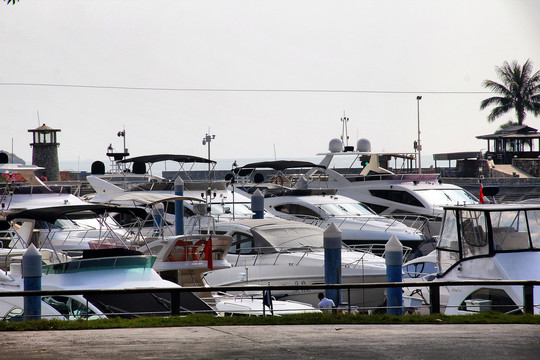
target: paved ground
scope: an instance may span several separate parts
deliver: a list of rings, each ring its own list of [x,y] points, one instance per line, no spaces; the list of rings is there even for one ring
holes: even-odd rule
[[[0,332],[0,359],[176,359],[380,359],[513,359],[540,359],[540,325],[334,325],[294,326],[237,326],[191,327],[68,331],[16,332]]]

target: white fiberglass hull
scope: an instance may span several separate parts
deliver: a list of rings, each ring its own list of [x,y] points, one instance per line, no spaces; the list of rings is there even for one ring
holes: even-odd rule
[[[268,254],[256,256],[236,256],[228,254],[227,258],[234,267],[206,273],[202,279],[210,286],[276,285],[302,285],[325,284],[324,271],[324,252]],[[370,254],[351,251],[342,253],[342,283],[363,283],[386,282],[386,268],[384,262]],[[384,289],[359,289],[351,290],[350,305],[358,306],[360,311],[364,308],[372,309],[383,304],[385,299]],[[272,295],[281,300],[291,300],[308,303],[315,307],[319,301],[316,294],[322,290],[303,290],[295,291],[286,290],[279,292],[273,291]],[[347,292],[345,289],[342,293],[342,302],[349,302]]]
[[[467,261],[463,261],[455,268],[446,273],[441,280],[540,280],[540,252],[534,252],[499,253],[492,257],[478,258]],[[445,314],[460,314],[467,310],[463,310],[463,305],[468,300],[470,305],[471,295],[480,290],[488,289],[499,290],[504,293],[519,307],[523,307],[523,286],[475,286],[459,287],[453,286],[449,288],[448,301]],[[536,286],[533,291],[535,300],[534,313],[540,315],[540,287]],[[492,303],[491,306],[497,306],[497,304]]]

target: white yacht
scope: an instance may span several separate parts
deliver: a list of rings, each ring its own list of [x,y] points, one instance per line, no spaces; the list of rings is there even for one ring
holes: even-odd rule
[[[111,215],[124,213],[139,216],[146,214],[143,209],[133,208],[123,208],[112,206],[85,203],[78,205],[51,206],[42,208],[32,208],[11,213],[6,217],[5,222],[11,222],[11,230],[16,236],[23,227],[25,234],[31,234],[33,241],[37,247],[59,251],[67,252],[73,255],[80,255],[81,251],[92,248],[93,244],[99,241],[119,242],[130,243],[136,240],[135,234],[119,225]]]
[[[403,245],[410,248],[414,251],[428,240],[420,230],[405,225],[397,220],[380,216],[356,200],[341,195],[337,195],[332,191],[328,190],[323,193],[309,190],[287,189],[282,189],[283,191],[279,193],[275,191],[264,191],[264,205],[267,212],[277,217],[289,220],[299,221],[321,227],[324,231],[332,222],[341,230],[343,242],[350,246],[377,244],[381,249],[393,234],[398,238]],[[254,187],[250,190],[260,187]]]
[[[100,208],[81,199],[73,194],[71,186],[55,185],[45,185],[34,173],[41,168],[34,166],[9,165],[0,166],[0,170],[15,174],[23,175],[25,181],[20,181],[4,184],[1,188],[0,230],[9,230],[11,226],[6,219],[10,214],[23,213],[31,214],[35,211],[44,215],[42,219],[35,219],[32,224],[34,235],[40,238],[35,240],[47,247],[55,246],[55,250],[78,251],[89,248],[89,242],[105,237],[118,238],[126,238],[130,236],[129,232],[118,224],[108,213],[104,207]],[[20,225],[16,223],[12,230],[16,230]],[[9,241],[9,239],[0,238],[1,242]]]
[[[403,219],[408,226],[411,221],[416,221],[413,216],[419,216],[429,219],[441,219],[444,205],[473,204],[478,203],[478,199],[462,188],[455,185],[442,183],[436,174],[432,173],[428,174],[410,173],[397,174],[380,165],[383,161],[388,162],[393,158],[411,162],[413,158],[410,154],[382,153],[372,153],[369,141],[365,139],[359,139],[357,146],[357,151],[343,151],[344,147],[340,139],[333,139],[330,143],[328,153],[318,154],[325,156],[318,166],[303,174],[308,181],[308,187],[315,189],[337,189],[337,194],[352,198],[365,204],[379,214]],[[428,229],[423,230],[431,236],[438,234],[441,224],[431,222]],[[338,173],[337,168],[343,169]]]
[[[131,251],[124,249],[103,249],[101,250],[85,250],[82,258],[43,266],[42,285],[42,290],[64,290],[121,289],[149,288],[153,289],[174,288],[180,285],[162,279],[152,267],[156,257],[142,255],[140,252]],[[170,316],[170,297],[169,293],[150,292],[146,293],[126,294],[88,294],[84,297],[52,296],[42,297],[42,308],[48,309],[50,305],[64,315],[66,319],[109,316],[134,317],[143,315],[164,316]],[[0,281],[0,290],[5,291],[22,291],[24,287],[20,263],[11,263],[9,271],[3,272]],[[183,314],[198,312],[214,313],[210,306],[191,293],[182,293],[180,306]],[[22,298],[1,298],[7,299],[7,303],[0,305],[4,312],[0,314],[0,318],[20,316],[22,311]],[[90,305],[86,312],[87,301]],[[51,313],[47,309],[44,315]]]
[[[408,226],[397,220],[379,215],[357,200],[336,193],[338,189],[307,189],[307,180],[304,176],[297,174],[294,169],[319,168],[324,169],[326,167],[303,161],[276,160],[253,163],[245,165],[235,170],[237,192],[251,196],[256,190],[260,190],[264,197],[264,207],[267,212],[280,218],[304,222],[318,226],[325,229],[333,222],[342,232],[343,240],[347,245],[360,245],[373,244],[384,245],[392,235],[396,235],[402,244],[415,250],[422,244],[427,241],[431,242],[434,249],[434,240],[426,238],[424,234],[415,227]],[[267,182],[263,182],[265,176],[260,171],[266,167],[275,171]]]
[[[216,162],[190,155],[158,154],[130,158],[118,161],[123,164],[132,163],[133,168],[142,167],[139,172],[144,172],[146,163],[149,169],[157,162],[170,161],[177,163],[180,168],[174,172],[173,178],[180,177],[184,184],[184,196],[192,198],[192,200],[184,201],[184,224],[189,217],[199,215],[202,210],[196,206],[201,202],[207,203],[203,213],[208,213],[218,221],[227,221],[253,217],[250,198],[239,193],[225,180],[218,180],[207,178],[203,180],[193,180],[190,173],[195,165],[208,164],[211,171],[215,166]],[[125,201],[119,202],[117,196],[124,192],[148,192],[174,195],[174,181],[163,180],[149,182],[130,187],[128,190],[105,180],[103,176],[88,176],[87,180],[96,192],[85,197],[89,201],[95,203],[106,203],[129,204]],[[174,235],[175,207],[173,201],[163,202],[164,207],[163,211],[164,225],[163,231],[165,235]],[[152,224],[150,223],[146,230],[151,231]]]
[[[216,233],[231,236],[233,241],[225,259],[233,266],[231,268],[208,272],[203,275],[203,279],[209,286],[278,285],[324,284],[324,263],[323,230],[317,226],[279,219],[254,219],[216,223]],[[385,258],[367,252],[353,251],[344,245],[341,254],[343,283],[376,282],[384,282],[386,278]],[[350,304],[363,310],[376,308],[385,302],[384,289],[373,289],[352,290]],[[293,300],[311,304],[317,306],[317,291],[281,291],[271,293],[279,300]],[[341,300],[347,302],[346,294]]]
[[[451,206],[445,207],[445,213],[439,242],[437,246],[438,280],[540,280],[540,205],[524,204],[485,204],[481,205]],[[446,314],[456,314],[492,310],[508,313],[523,311],[523,286],[486,286],[449,287],[448,301],[446,305]],[[534,290],[534,314],[540,314],[540,287],[536,286]]]
[[[88,181],[97,192],[87,198],[89,202],[100,204],[138,206],[147,210],[148,216],[144,225],[140,230],[141,234],[146,237],[151,236],[156,232],[156,226],[160,227],[157,231],[161,236],[175,236],[175,200],[182,200],[184,207],[184,233],[191,232],[188,226],[189,220],[200,215],[210,215],[205,218],[213,221],[229,221],[239,219],[252,218],[251,199],[226,186],[225,181],[219,181],[205,182],[205,186],[199,182],[186,184],[187,190],[184,190],[184,196],[180,197],[175,195],[171,183],[165,183],[160,185],[167,185],[165,188],[161,186],[151,187],[146,190],[138,190],[126,191],[97,177],[89,176]],[[137,219],[128,217],[121,220],[122,225],[129,227],[136,224]],[[212,189],[209,193],[206,189],[210,185]],[[161,219],[156,219],[156,215],[160,215]]]
[[[0,165],[0,172],[4,172],[12,176],[19,176],[17,181],[10,181],[0,185],[0,219],[4,219],[10,213],[26,209],[66,205],[76,205],[87,204],[83,200],[72,194],[73,190],[70,186],[47,185],[40,180],[35,174],[35,172],[44,168],[33,166],[26,166],[15,164]]]

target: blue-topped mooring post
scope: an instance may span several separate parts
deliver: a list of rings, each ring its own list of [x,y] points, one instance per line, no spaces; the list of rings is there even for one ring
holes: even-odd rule
[[[402,282],[403,247],[401,243],[395,235],[392,235],[385,246],[385,257],[387,281],[390,282]],[[403,304],[402,287],[393,287],[391,288],[387,288],[387,313],[394,315],[403,315]]]
[[[183,200],[175,200],[175,235],[184,235],[184,211]],[[182,179],[178,176],[175,180],[174,185],[174,191],[175,195],[180,196],[184,196],[184,183]]]
[[[154,206],[152,212],[154,220],[154,236],[162,236],[163,234],[164,218],[163,220],[164,214],[164,207],[162,203],[159,203]]]
[[[264,217],[264,197],[262,193],[258,188],[254,193],[251,198],[251,209],[254,214],[252,217],[254,219],[263,219]]]
[[[342,284],[341,263],[342,237],[342,231],[332,222],[324,232],[324,257],[325,279],[325,284]],[[325,291],[326,297],[333,300],[335,305],[338,306],[341,302],[341,293],[339,289],[328,289]]]
[[[24,279],[24,291],[37,290],[41,290],[42,264],[42,255],[32,243],[22,257],[22,275]],[[41,318],[41,296],[24,296],[24,315],[26,320],[37,320]]]

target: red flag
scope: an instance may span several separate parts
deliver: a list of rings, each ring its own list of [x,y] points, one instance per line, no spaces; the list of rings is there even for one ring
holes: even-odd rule
[[[484,204],[484,202],[483,187],[481,183],[480,185],[480,189],[479,200],[481,204]]]
[[[213,263],[212,240],[211,236],[210,236],[205,245],[204,250],[203,250],[208,263],[208,265],[207,265],[210,270],[213,270]]]

